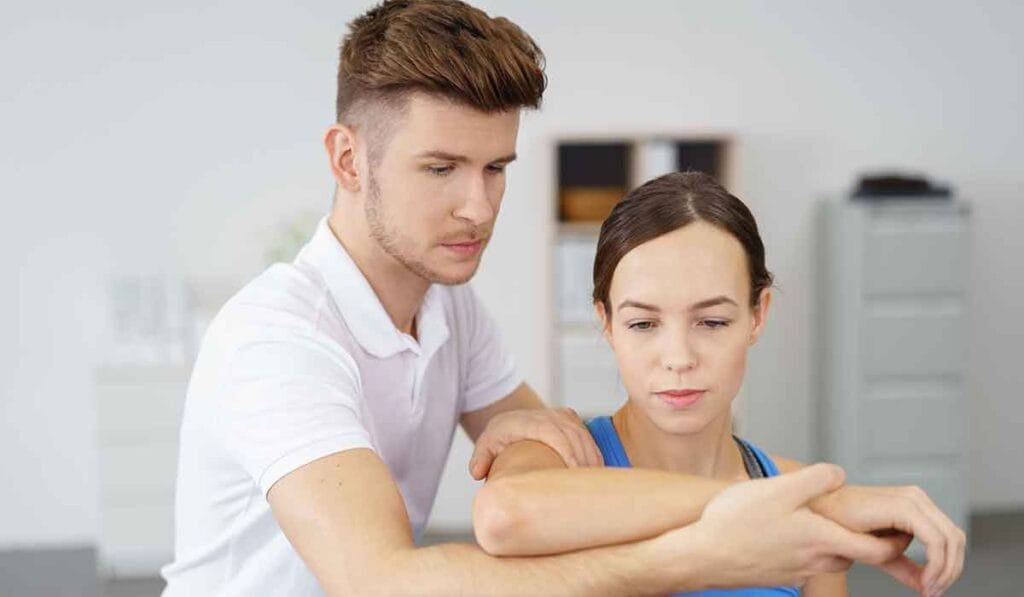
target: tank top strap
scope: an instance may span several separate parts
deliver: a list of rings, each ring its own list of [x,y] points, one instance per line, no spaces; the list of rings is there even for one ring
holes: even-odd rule
[[[753,479],[758,478],[774,477],[780,474],[777,466],[773,460],[762,450],[752,443],[737,436],[733,437],[739,447],[749,476]]]
[[[610,416],[602,416],[594,418],[587,422],[587,427],[601,452],[606,466],[628,468],[632,466],[630,462],[617,432],[614,427]]]

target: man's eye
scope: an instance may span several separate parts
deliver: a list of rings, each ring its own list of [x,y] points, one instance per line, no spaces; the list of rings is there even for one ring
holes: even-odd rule
[[[427,166],[427,170],[432,174],[438,176],[444,176],[450,173],[453,169],[453,167],[449,165],[444,166]]]
[[[505,171],[505,165],[488,165],[487,169],[490,173],[499,174]]]

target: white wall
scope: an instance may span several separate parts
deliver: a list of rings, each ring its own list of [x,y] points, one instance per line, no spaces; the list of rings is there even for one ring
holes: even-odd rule
[[[973,504],[980,509],[1024,507],[1024,481],[1012,473],[1021,454],[1012,421],[1024,418],[1019,393],[1024,377],[1014,358],[1024,334],[1016,300],[1024,291],[1024,270],[1011,257],[1024,254],[1020,201],[1024,192],[1024,43],[1017,32],[1024,8],[1010,0],[952,6],[927,2],[794,3],[657,1],[621,3],[510,1],[480,3],[490,11],[511,17],[534,35],[548,55],[550,84],[543,111],[526,117],[498,232],[477,281],[531,382],[548,394],[551,347],[548,248],[553,181],[551,141],[556,135],[579,132],[714,129],[736,134],[735,189],[757,213],[780,287],[769,331],[756,351],[747,388],[749,435],[779,452],[813,458],[812,317],[813,201],[823,193],[843,190],[859,169],[891,165],[920,169],[951,181],[976,207],[971,365]],[[181,272],[224,293],[257,272],[281,219],[293,213],[327,208],[331,189],[319,143],[321,129],[332,119],[334,55],[344,24],[365,7],[321,1],[286,10],[242,2],[156,8],[110,0],[86,5],[14,5],[0,23],[0,145],[0,195],[6,216],[0,220],[0,270],[14,279],[0,296],[0,472],[0,546],[91,542],[97,529],[92,368],[97,361],[106,278],[116,272]]]

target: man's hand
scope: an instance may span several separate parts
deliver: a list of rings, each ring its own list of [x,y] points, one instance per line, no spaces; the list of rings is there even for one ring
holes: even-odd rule
[[[845,486],[837,490],[812,500],[809,505],[813,510],[853,531],[866,532],[896,531],[917,538],[926,549],[927,564],[922,566],[902,555],[884,563],[879,566],[902,583],[927,595],[936,595],[945,592],[961,574],[964,564],[966,536],[932,501],[922,489],[913,486],[896,487]]]
[[[568,467],[587,466],[603,466],[603,461],[600,452],[583,422],[574,410],[568,408],[546,409],[515,410],[503,412],[492,417],[483,432],[476,440],[474,452],[469,464],[470,473],[474,479],[480,480],[486,477],[495,458],[505,447],[517,441],[532,440],[546,444],[558,453]]]
[[[786,475],[740,483],[724,490],[707,504],[699,521],[692,525],[668,532],[656,539],[666,551],[659,552],[671,556],[674,550],[692,549],[695,541],[703,557],[702,571],[711,588],[784,585],[801,586],[810,578],[820,574],[847,570],[853,560],[879,565],[897,558],[906,544],[852,531],[810,510],[806,505],[810,500],[836,490],[845,481],[842,469],[833,465],[817,464]],[[670,556],[664,566],[679,565]]]

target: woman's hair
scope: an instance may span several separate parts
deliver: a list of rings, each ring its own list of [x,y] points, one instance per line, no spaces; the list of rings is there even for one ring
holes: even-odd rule
[[[765,267],[764,248],[754,217],[745,204],[725,189],[709,175],[699,172],[670,173],[649,181],[627,194],[614,208],[601,227],[593,271],[593,301],[602,303],[609,318],[611,314],[609,295],[613,274],[620,260],[635,247],[697,221],[707,222],[729,233],[739,241],[745,250],[751,284],[750,306],[756,306],[762,290],[772,285],[773,276]]]

